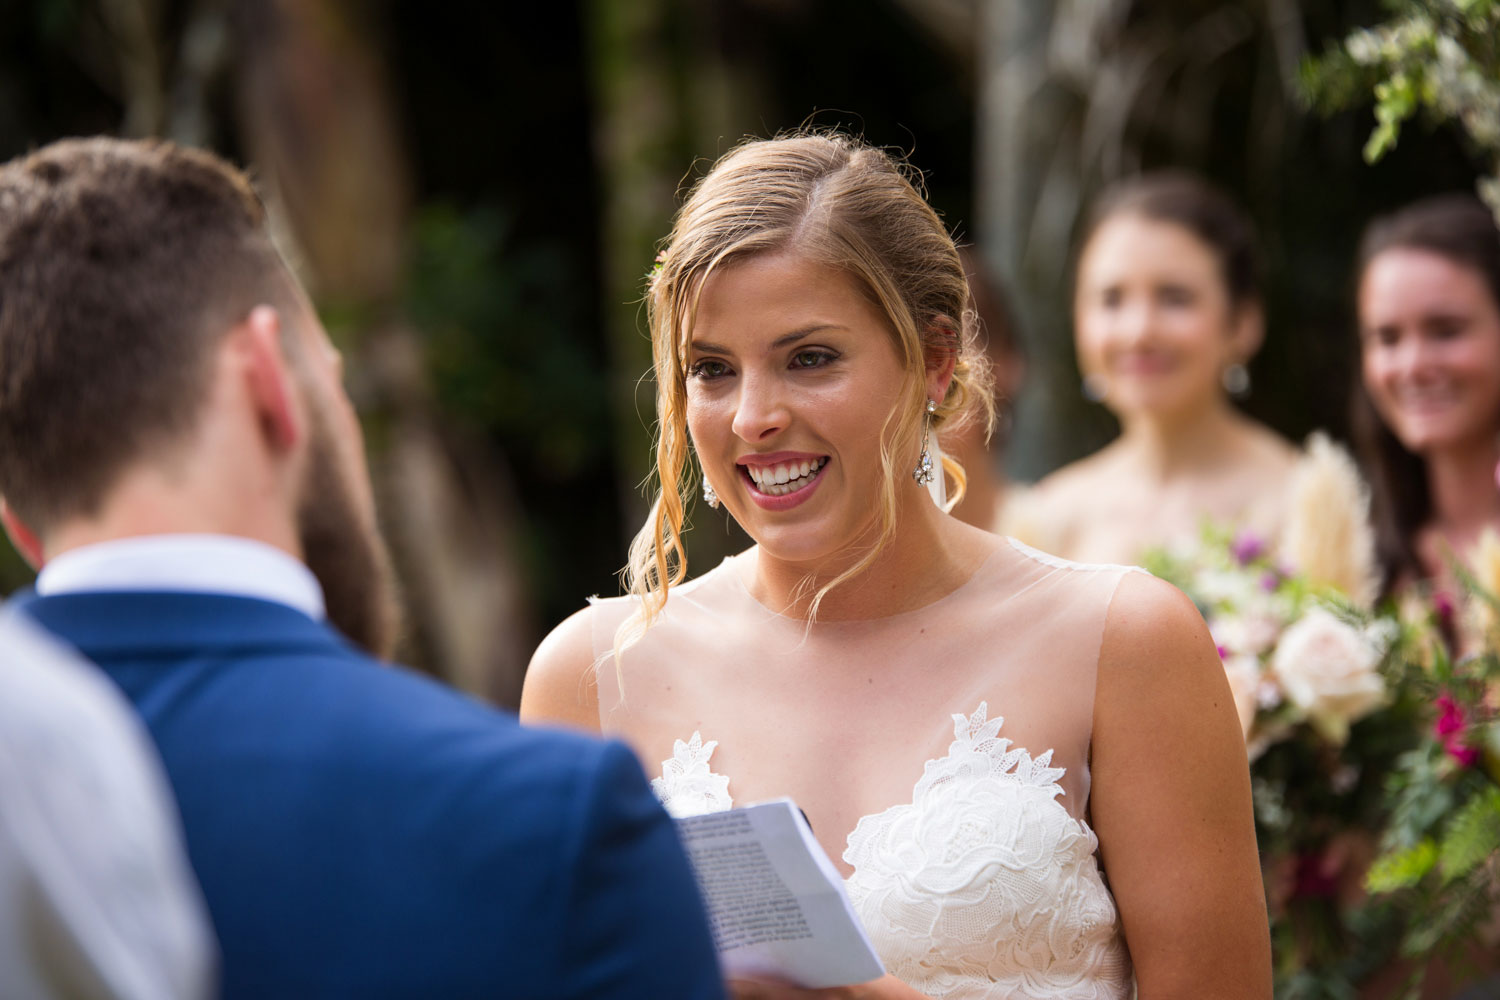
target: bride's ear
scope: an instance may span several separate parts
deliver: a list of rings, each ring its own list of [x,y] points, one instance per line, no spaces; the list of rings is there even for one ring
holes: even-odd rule
[[[927,398],[941,403],[946,396],[952,379],[961,342],[961,327],[958,321],[946,315],[939,315],[932,318],[924,331],[923,342],[926,371],[926,386]]]

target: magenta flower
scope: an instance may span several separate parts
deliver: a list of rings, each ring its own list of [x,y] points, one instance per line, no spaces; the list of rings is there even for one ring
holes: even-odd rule
[[[1439,621],[1440,627],[1451,632],[1454,623],[1455,607],[1453,596],[1443,590],[1434,590],[1432,597],[1433,607]]]
[[[1435,732],[1437,736],[1445,738],[1463,730],[1465,723],[1465,718],[1462,710],[1448,693],[1443,693],[1437,698],[1436,703],[1440,710],[1439,716],[1435,723]]]
[[[1434,732],[1443,744],[1445,751],[1463,767],[1473,767],[1478,761],[1480,756],[1477,748],[1467,745],[1461,737],[1466,725],[1465,712],[1448,693],[1442,693],[1436,700],[1440,713],[1434,724]]]
[[[1246,565],[1263,555],[1265,551],[1265,545],[1262,539],[1252,532],[1242,531],[1236,537],[1230,547],[1230,552],[1240,565]]]
[[[1464,744],[1455,738],[1449,738],[1444,745],[1447,752],[1452,757],[1463,767],[1468,768],[1478,763],[1480,755],[1478,749]]]

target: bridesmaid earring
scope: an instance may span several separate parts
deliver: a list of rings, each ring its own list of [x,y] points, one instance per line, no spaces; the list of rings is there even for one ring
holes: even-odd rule
[[[919,460],[913,472],[913,477],[916,483],[921,486],[926,486],[932,483],[935,478],[933,458],[927,443],[931,433],[932,419],[937,407],[937,401],[929,399],[926,403],[926,415],[924,424],[923,447],[919,456]]]
[[[1093,403],[1101,403],[1107,394],[1107,380],[1105,376],[1095,372],[1084,377],[1081,386],[1081,392],[1085,399]]]
[[[715,490],[705,477],[703,481],[702,497],[711,509],[717,509],[720,505],[720,500]]]
[[[1244,363],[1236,361],[1227,366],[1221,374],[1221,383],[1228,394],[1237,399],[1243,399],[1249,395],[1251,386],[1251,379],[1248,369]]]

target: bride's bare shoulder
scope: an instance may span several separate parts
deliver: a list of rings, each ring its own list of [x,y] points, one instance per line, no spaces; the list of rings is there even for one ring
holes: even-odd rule
[[[599,731],[599,720],[593,632],[593,607],[585,607],[554,628],[539,645],[532,657],[525,676],[520,707],[520,716],[524,722],[559,723],[595,732]]]

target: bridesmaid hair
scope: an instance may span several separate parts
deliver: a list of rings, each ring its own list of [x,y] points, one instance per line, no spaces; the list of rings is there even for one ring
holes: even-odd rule
[[[803,131],[767,140],[747,140],[723,156],[689,194],[663,247],[646,296],[657,389],[656,496],[648,519],[632,544],[624,576],[629,592],[641,599],[641,608],[616,637],[617,652],[643,633],[664,609],[668,590],[688,576],[682,539],[686,503],[692,492],[685,405],[688,347],[702,287],[713,271],[755,255],[794,251],[810,262],[837,268],[850,275],[887,317],[890,335],[910,377],[882,427],[883,484],[877,505],[880,529],[876,542],[851,568],[820,588],[807,608],[810,622],[824,594],[866,569],[895,534],[896,491],[909,472],[896,468],[896,456],[915,454],[923,423],[924,371],[937,359],[955,358],[953,379],[934,416],[934,427],[950,428],[973,418],[992,426],[994,410],[989,368],[980,348],[965,272],[953,239],[920,192],[920,174],[888,153],[842,133]],[[965,481],[961,467],[946,455],[943,462],[961,497]]]
[[[1249,220],[1225,194],[1195,175],[1177,171],[1161,171],[1117,182],[1100,195],[1089,215],[1079,254],[1105,222],[1122,215],[1132,215],[1158,222],[1171,223],[1193,234],[1211,249],[1217,258],[1232,308],[1260,301],[1260,282],[1253,227]]]
[[[1422,571],[1413,545],[1418,530],[1433,516],[1425,463],[1421,456],[1408,451],[1379,417],[1356,364],[1351,399],[1351,428],[1355,447],[1373,488],[1372,509],[1378,553],[1384,576],[1383,591],[1387,596],[1397,583]],[[1476,273],[1484,280],[1496,304],[1500,307],[1500,230],[1491,211],[1471,194],[1446,194],[1423,199],[1368,223],[1359,245],[1355,287],[1357,291],[1372,260],[1388,249],[1413,249],[1431,252]]]

